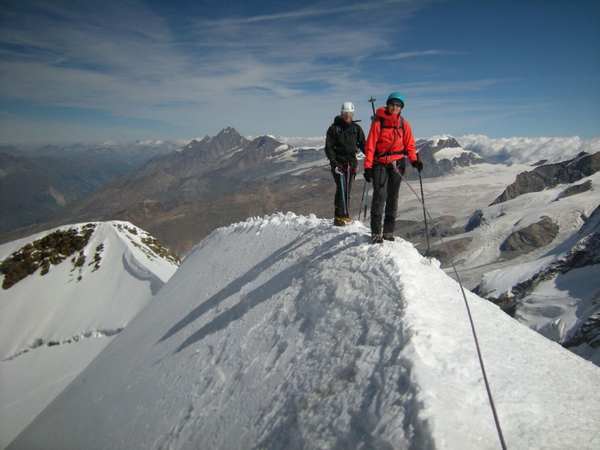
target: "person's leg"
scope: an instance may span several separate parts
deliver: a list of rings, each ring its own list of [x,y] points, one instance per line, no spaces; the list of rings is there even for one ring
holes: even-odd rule
[[[399,190],[403,173],[402,167],[398,173],[390,166],[388,170],[387,197],[385,208],[385,215],[383,233],[390,236],[393,235],[397,211]]]
[[[343,180],[340,174],[336,173],[334,169],[331,169],[332,175],[336,184],[336,190],[334,200],[334,214],[336,218],[344,216],[344,201],[343,191],[344,187],[342,185]]]
[[[371,230],[373,235],[380,235],[382,232],[382,217],[387,195],[387,172],[384,165],[375,165],[373,168],[373,177],[372,181],[373,187],[373,191],[371,209]]]
[[[347,174],[346,181],[347,179],[346,190],[346,198],[347,202],[346,207],[346,216],[349,220],[351,214],[350,213],[350,198],[353,182],[355,175],[355,174],[352,167],[349,163],[347,169],[346,176]]]

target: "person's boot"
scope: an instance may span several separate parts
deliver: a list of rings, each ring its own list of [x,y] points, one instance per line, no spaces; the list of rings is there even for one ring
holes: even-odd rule
[[[383,233],[382,239],[389,241],[395,241],[395,237],[394,237],[393,233]]]
[[[350,224],[354,221],[353,220],[350,216],[346,215],[348,216],[344,216],[343,219],[346,225]]]
[[[381,234],[373,233],[371,237],[371,243],[374,244],[379,244],[383,243],[383,237]]]
[[[344,226],[346,225],[345,218],[342,216],[335,216],[334,221],[334,226]]]

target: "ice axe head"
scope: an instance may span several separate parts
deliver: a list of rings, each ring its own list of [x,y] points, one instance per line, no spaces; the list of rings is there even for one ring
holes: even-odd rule
[[[376,119],[375,118],[375,107],[374,105],[376,100],[375,98],[371,96],[369,100],[368,100],[371,104],[373,112],[373,115],[372,120]]]

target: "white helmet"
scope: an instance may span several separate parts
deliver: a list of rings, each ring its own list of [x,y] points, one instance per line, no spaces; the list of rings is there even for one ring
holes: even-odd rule
[[[353,113],[355,112],[355,108],[352,102],[345,102],[342,104],[341,111],[342,113],[346,113],[345,112],[349,113]]]

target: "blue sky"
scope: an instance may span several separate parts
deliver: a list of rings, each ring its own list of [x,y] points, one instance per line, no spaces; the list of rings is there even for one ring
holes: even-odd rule
[[[230,124],[244,134],[274,134],[292,136],[321,136],[345,99],[357,103],[357,117],[368,123],[371,95],[383,101],[391,90],[403,91],[408,102],[404,113],[419,138],[442,133],[456,134],[475,133],[493,136],[580,136],[587,138],[600,135],[600,2],[588,1],[418,1],[414,0],[286,2],[227,2],[132,0],[94,2],[34,1],[3,1],[0,18],[0,143],[189,138],[213,133]]]

